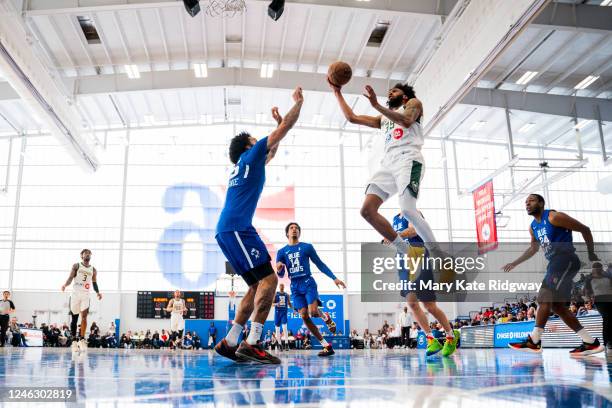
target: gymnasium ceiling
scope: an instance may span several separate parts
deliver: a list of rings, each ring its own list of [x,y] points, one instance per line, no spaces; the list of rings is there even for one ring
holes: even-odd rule
[[[248,0],[246,13],[231,18],[209,17],[204,11],[192,19],[178,1],[82,0],[31,0],[25,3],[23,14],[39,56],[50,71],[55,73],[69,94],[73,95],[83,117],[83,125],[100,130],[129,126],[138,127],[231,121],[264,123],[270,120],[267,109],[276,104],[285,110],[290,106],[289,88],[298,83],[308,90],[301,120],[303,125],[340,128],[347,125],[325,83],[326,66],[337,59],[349,62],[354,70],[354,80],[347,86],[348,102],[360,113],[373,113],[365,99],[359,96],[363,83],[373,83],[381,96],[396,81],[410,81],[435,43],[443,22],[457,2],[449,0],[421,0],[417,2],[377,0],[300,0],[288,1],[283,16],[276,23],[267,16],[267,1]],[[461,103],[450,112],[434,133],[451,139],[506,140],[507,134],[505,105],[509,107],[515,142],[574,147],[573,114],[575,108],[586,118],[595,119],[594,103],[599,105],[606,145],[612,146],[612,7],[600,6],[601,0],[553,3],[528,26]],[[0,133],[39,130],[41,125],[0,75]],[[601,147],[597,119],[580,125],[585,147],[595,149]],[[79,24],[78,17],[86,17],[95,25],[101,41],[89,44]],[[367,44],[370,35],[377,24],[388,24],[388,31],[381,44]],[[261,64],[274,64],[273,78],[260,78]],[[207,78],[196,78],[193,64],[206,64]],[[585,89],[576,91],[575,86],[590,75],[598,78]],[[128,79],[126,66],[138,66],[140,79]],[[527,71],[538,72],[526,85],[516,84]]]

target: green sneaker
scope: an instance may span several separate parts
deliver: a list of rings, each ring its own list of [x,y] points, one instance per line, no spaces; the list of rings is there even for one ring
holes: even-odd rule
[[[437,353],[441,350],[442,350],[442,346],[438,340],[434,338],[428,338],[427,341],[428,345],[426,351],[426,356],[431,356]]]
[[[443,348],[442,349],[442,354],[445,358],[451,355],[455,352],[456,348],[459,338],[460,334],[458,330],[453,330],[454,338],[451,340],[446,340]]]

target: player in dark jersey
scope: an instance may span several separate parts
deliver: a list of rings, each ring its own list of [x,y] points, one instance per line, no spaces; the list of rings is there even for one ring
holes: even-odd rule
[[[264,322],[270,311],[277,285],[278,279],[271,264],[271,257],[252,224],[252,220],[265,182],[265,166],[274,155],[281,141],[298,120],[303,102],[302,88],[298,87],[294,90],[292,97],[295,103],[283,119],[276,108],[272,108],[272,115],[279,125],[270,135],[258,141],[247,133],[243,132],[233,138],[230,144],[229,153],[230,159],[235,165],[229,180],[225,203],[217,225],[215,237],[222,251],[237,274],[243,278],[249,287],[239,306],[233,324],[227,335],[215,348],[217,353],[234,361],[249,360],[265,364],[280,364],[280,359],[266,352],[260,343]],[[238,345],[238,338],[251,314],[253,314],[249,336]]]
[[[276,338],[281,342],[281,350],[289,350],[288,341],[288,336],[287,317],[288,309],[293,307],[291,303],[289,294],[284,291],[284,285],[282,282],[279,286],[279,290],[275,296],[273,305],[275,308],[275,312],[274,317]],[[283,337],[281,341],[281,325],[282,328]]]
[[[323,337],[311,317],[321,317],[331,332],[335,333],[336,326],[328,313],[320,313],[319,308],[320,301],[316,283],[310,271],[310,259],[318,267],[320,271],[333,280],[338,288],[346,288],[345,283],[336,277],[330,269],[321,261],[312,244],[298,241],[302,230],[297,223],[291,222],[286,226],[285,231],[289,243],[278,251],[276,260],[278,274],[282,277],[287,269],[291,283],[291,294],[294,307],[298,312],[311,333],[317,338],[324,348],[318,355],[324,357],[334,355],[333,348]]]
[[[409,246],[409,257],[415,260],[410,265],[417,265],[414,272],[403,268],[400,272],[400,280],[405,281],[409,280],[416,283],[417,289],[413,291],[407,290],[400,293],[406,300],[417,321],[427,336],[427,346],[426,355],[431,356],[441,352],[444,357],[448,357],[455,352],[460,334],[457,330],[453,330],[445,313],[437,305],[435,291],[420,288],[420,281],[434,281],[433,270],[425,264],[430,252],[425,248],[423,239],[419,236],[413,224],[399,212],[393,219],[393,227],[400,237],[406,241]],[[444,346],[433,336],[428,319],[418,302],[421,302],[425,308],[444,328],[446,335]],[[409,277],[407,272],[411,272]]]
[[[541,352],[541,336],[543,332],[551,311],[559,316],[567,326],[571,328],[583,341],[582,345],[570,351],[571,356],[581,356],[597,353],[604,350],[598,339],[593,338],[570,311],[567,306],[573,285],[573,279],[580,268],[580,261],[575,252],[572,240],[572,231],[576,231],[581,233],[587,247],[589,259],[594,265],[600,262],[594,250],[593,238],[589,227],[561,212],[545,209],[545,201],[543,197],[537,194],[530,194],[526,200],[526,209],[528,214],[534,217],[529,230],[531,238],[531,245],[519,258],[503,267],[504,271],[508,272],[523,262],[535,255],[541,246],[549,263],[538,296],[538,306],[535,326],[531,334],[525,340],[508,344],[512,349],[537,353]]]

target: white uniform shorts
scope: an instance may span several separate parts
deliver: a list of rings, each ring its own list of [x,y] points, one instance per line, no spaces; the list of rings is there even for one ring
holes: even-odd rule
[[[400,153],[393,158],[384,158],[380,166],[371,177],[366,188],[366,194],[375,194],[385,201],[391,196],[397,193],[401,194],[407,189],[410,194],[416,199],[418,196],[422,179],[424,174],[425,167],[422,159],[415,160],[405,156]]]
[[[79,314],[90,307],[90,294],[87,292],[73,292],[69,299],[69,307],[72,314]]]
[[[171,313],[171,331],[176,332],[183,330],[184,326],[184,320],[182,315],[177,313]]]

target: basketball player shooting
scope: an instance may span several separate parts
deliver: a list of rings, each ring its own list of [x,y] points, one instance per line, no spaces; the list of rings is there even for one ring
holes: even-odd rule
[[[271,258],[263,242],[251,223],[265,182],[265,166],[273,157],[281,141],[298,120],[304,100],[301,87],[297,87],[292,94],[294,105],[283,119],[276,108],[272,108],[272,116],[279,125],[270,135],[258,141],[245,131],[232,138],[229,149],[230,160],[235,166],[230,176],[225,202],[216,229],[216,239],[223,253],[237,274],[243,278],[249,287],[240,304],[231,328],[225,338],[215,346],[215,351],[222,356],[237,361],[249,360],[264,364],[280,364],[280,359],[264,350],[260,342],[264,324],[272,305],[278,281],[275,271],[271,264]],[[252,313],[251,329],[247,338],[237,345],[238,338]]]
[[[335,85],[328,78],[328,82],[336,97],[346,119],[351,123],[382,130],[385,139],[384,156],[377,171],[373,174],[366,188],[366,196],[363,202],[360,213],[369,224],[396,248],[397,252],[401,255],[407,254],[409,246],[395,230],[386,218],[379,213],[380,206],[393,195],[398,193],[401,214],[412,222],[418,234],[425,242],[427,248],[433,257],[440,259],[440,264],[447,264],[446,259],[447,255],[440,248],[428,223],[417,210],[417,200],[425,167],[424,158],[421,152],[424,140],[421,124],[423,109],[421,101],[417,99],[413,87],[399,83],[388,91],[387,107],[380,105],[372,86],[366,86],[364,95],[375,109],[382,114],[377,116],[361,115],[355,114],[342,95],[340,86]]]
[[[72,294],[69,299],[69,305],[71,317],[72,352],[87,351],[87,342],[85,335],[87,324],[87,320],[90,304],[90,289],[92,285],[100,301],[103,295],[99,292],[97,281],[97,270],[90,263],[92,252],[88,249],[81,250],[81,262],[74,264],[71,270],[69,277],[65,283],[61,288],[62,292],[74,281]],[[81,315],[81,321],[79,334],[77,337],[77,325],[79,314]]]

